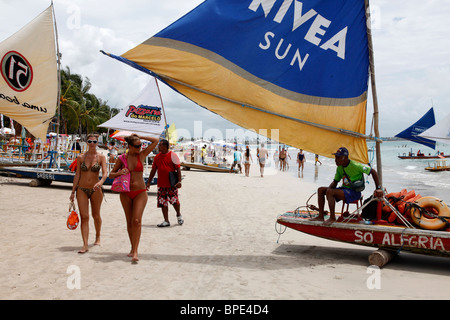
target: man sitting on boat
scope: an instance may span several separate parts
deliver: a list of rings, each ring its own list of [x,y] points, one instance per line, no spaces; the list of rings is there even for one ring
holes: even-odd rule
[[[361,197],[361,192],[364,188],[364,181],[363,174],[371,175],[377,187],[374,193],[374,197],[382,197],[383,195],[379,181],[378,175],[376,171],[368,166],[361,164],[348,158],[349,154],[348,150],[344,147],[340,147],[335,154],[333,153],[337,167],[334,179],[328,187],[320,187],[317,192],[318,194],[319,216],[311,220],[314,221],[324,221],[324,215],[325,195],[327,199],[330,212],[330,218],[324,223],[328,225],[336,221],[335,214],[335,203],[342,200],[347,203],[351,203],[360,199]],[[337,188],[338,183],[343,180],[341,187]]]

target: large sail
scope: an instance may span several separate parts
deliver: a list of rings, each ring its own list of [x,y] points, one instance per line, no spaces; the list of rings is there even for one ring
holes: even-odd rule
[[[151,71],[177,91],[203,107],[242,127],[255,130],[266,129],[268,137],[272,137],[283,143],[329,157],[342,145],[350,150],[350,158],[364,163],[368,162],[365,132],[369,61],[365,8],[364,0],[226,0],[207,0],[192,11],[154,36],[121,56],[140,68]]]
[[[1,76],[0,81],[0,112],[23,125],[34,136],[45,140],[48,126],[56,111],[58,95],[58,76],[53,14],[52,5],[19,31],[7,39],[0,43]]]
[[[395,136],[409,140],[426,146],[435,149],[436,143],[434,140],[431,140],[419,135],[429,128],[435,125],[435,118],[433,106],[429,111],[422,116],[419,120],[412,125]]]
[[[118,130],[122,130],[132,132],[132,133],[143,134],[159,137],[164,130],[166,121],[162,104],[162,101],[156,79],[152,77],[148,83],[137,97],[120,111],[117,115],[99,126]]]
[[[430,139],[437,141],[443,142],[447,144],[450,144],[450,114],[446,116],[446,117],[439,121],[433,126],[427,130],[426,130],[420,134],[419,135],[420,137]]]

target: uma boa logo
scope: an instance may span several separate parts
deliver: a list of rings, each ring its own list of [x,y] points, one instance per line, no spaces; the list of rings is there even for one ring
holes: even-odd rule
[[[19,92],[25,91],[31,84],[33,79],[33,72],[31,64],[27,60],[23,55],[18,52],[14,51],[10,51],[4,55],[1,61],[1,73],[6,82],[12,90]]]

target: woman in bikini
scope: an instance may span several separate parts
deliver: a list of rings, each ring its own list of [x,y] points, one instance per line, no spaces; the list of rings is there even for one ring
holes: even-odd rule
[[[115,163],[114,167],[108,176],[113,179],[124,174],[131,173],[130,192],[120,192],[120,199],[125,213],[127,224],[127,229],[131,245],[131,250],[128,256],[131,257],[133,262],[138,262],[138,246],[140,241],[142,216],[147,202],[148,196],[146,190],[146,186],[143,177],[143,163],[145,159],[156,146],[159,138],[139,136],[135,134],[125,138],[128,145],[128,153],[125,155],[128,168],[125,166],[120,157]],[[145,149],[141,151],[141,139],[152,142]]]
[[[250,172],[250,161],[253,161],[252,158],[249,147],[247,144],[246,149],[244,156],[244,159],[245,175],[246,176],[248,177]]]
[[[72,192],[69,199],[73,202],[75,197],[75,191],[81,218],[81,223],[80,228],[83,241],[83,246],[79,253],[84,253],[88,251],[89,223],[89,201],[91,205],[92,215],[96,232],[96,239],[94,245],[100,245],[100,234],[102,222],[100,214],[100,210],[103,197],[103,193],[102,186],[107,177],[107,173],[106,160],[105,156],[97,152],[98,134],[89,134],[87,138],[88,151],[78,156],[75,176],[73,182]],[[99,176],[100,168],[102,171],[102,177],[99,181]]]

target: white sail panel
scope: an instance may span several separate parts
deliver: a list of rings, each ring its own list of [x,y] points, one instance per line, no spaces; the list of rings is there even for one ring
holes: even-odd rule
[[[142,91],[132,102],[122,109],[116,116],[99,126],[119,130],[127,131],[139,134],[146,134],[159,137],[164,130],[165,126],[165,117],[160,94],[155,78],[152,77],[150,81]]]
[[[418,135],[421,137],[450,144],[450,114],[443,119],[439,121],[432,127],[420,134]]]
[[[34,136],[45,140],[48,126],[56,111],[58,94],[57,60],[52,5],[36,18],[12,36],[0,43],[1,76],[0,81],[0,113],[10,117],[25,127]]]

